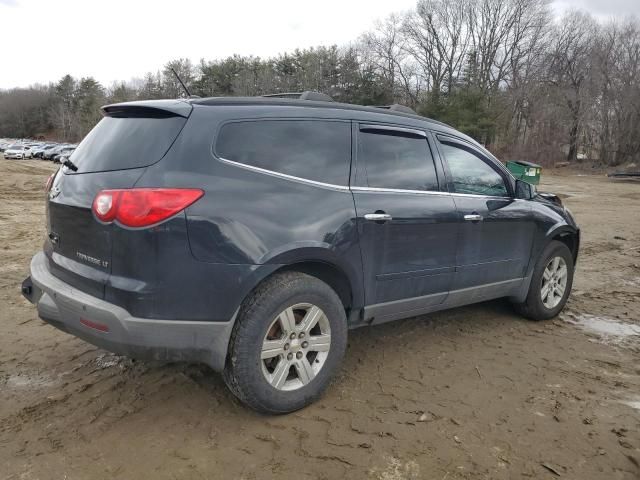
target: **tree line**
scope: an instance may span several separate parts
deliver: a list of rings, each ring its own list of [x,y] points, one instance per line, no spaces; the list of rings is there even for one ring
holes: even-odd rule
[[[446,122],[476,139],[499,155],[550,164],[561,160],[576,161],[587,158],[612,166],[640,159],[640,22],[634,18],[598,22],[586,12],[572,10],[555,19],[547,0],[420,0],[410,12],[390,15],[349,45],[303,49],[268,58],[235,55],[224,59],[202,60],[196,64],[185,58],[169,61],[160,71],[147,73],[144,78],[105,87],[91,77],[76,79],[68,75],[52,84],[0,91],[0,136],[20,137],[53,136],[66,141],[78,141],[100,120],[99,105],[130,100],[184,97],[184,92],[170,69],[175,69],[193,94],[201,96],[246,96],[312,90],[328,93],[337,101],[368,105],[406,104],[423,115]]]

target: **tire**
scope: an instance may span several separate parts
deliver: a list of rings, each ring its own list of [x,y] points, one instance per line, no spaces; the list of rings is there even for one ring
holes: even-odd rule
[[[574,271],[573,257],[570,250],[564,243],[553,240],[545,248],[536,263],[526,300],[521,303],[514,303],[515,309],[523,316],[533,321],[545,320],[555,317],[564,307],[570,294],[572,286]],[[562,288],[563,284],[561,272],[563,263],[566,268],[566,276],[563,289],[555,288],[553,279],[557,278],[555,285]],[[550,276],[551,284],[547,279],[549,273],[555,271],[553,262],[558,262],[557,270]]]
[[[224,372],[225,383],[239,400],[258,412],[270,414],[284,414],[303,408],[318,399],[327,387],[342,361],[347,343],[347,325],[344,307],[335,291],[325,283],[314,277],[298,272],[284,272],[269,278],[254,290],[241,307],[231,336],[227,361]],[[315,325],[311,330],[305,330],[304,322]],[[265,342],[276,345],[270,349]],[[312,316],[315,321],[308,321]],[[292,339],[292,331],[296,338]]]

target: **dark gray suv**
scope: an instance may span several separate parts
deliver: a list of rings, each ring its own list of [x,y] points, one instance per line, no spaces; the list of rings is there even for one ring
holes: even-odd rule
[[[554,317],[563,307],[570,292],[579,245],[579,228],[556,196],[539,194],[528,184],[515,180],[497,159],[475,141],[446,125],[418,116],[403,106],[367,107],[336,103],[321,94],[306,92],[298,97],[221,98],[132,102],[103,107],[104,117],[49,182],[47,189],[47,240],[31,262],[31,275],[22,283],[23,294],[37,306],[39,316],[50,324],[108,350],[133,357],[202,362],[222,373],[233,394],[258,411],[273,413],[293,412],[318,398],[338,369],[347,345],[347,330],[506,296],[524,316],[536,320]]]

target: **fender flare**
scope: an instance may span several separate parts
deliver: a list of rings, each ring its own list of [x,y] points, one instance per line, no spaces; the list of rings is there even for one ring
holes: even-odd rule
[[[580,229],[569,224],[562,224],[558,225],[554,225],[546,232],[543,246],[540,252],[541,253],[546,247],[555,237],[560,236],[566,234],[574,236],[576,240],[575,248],[572,252],[573,257],[574,261],[574,267],[576,263],[579,251],[580,243]]]
[[[576,236],[576,251],[572,252],[576,261],[579,248],[580,238],[580,230],[574,226],[564,223],[553,225],[545,234],[540,244],[541,245],[539,250],[535,252],[535,259],[532,253],[532,257],[528,267],[526,276],[517,294],[510,297],[513,301],[519,302],[523,302],[527,297],[534,269],[540,257],[548,245],[559,235],[567,234]]]
[[[344,274],[350,286],[352,297],[352,307],[358,308],[364,305],[364,282],[362,268],[358,268],[344,261],[344,257],[336,252],[334,247],[327,243],[321,242],[297,242],[285,245],[264,255],[258,262],[265,265],[278,265],[278,269],[302,263],[321,263],[333,268]]]

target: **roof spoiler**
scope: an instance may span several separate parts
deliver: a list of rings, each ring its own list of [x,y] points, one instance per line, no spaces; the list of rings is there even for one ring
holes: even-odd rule
[[[147,117],[163,117],[180,116],[188,119],[193,107],[190,103],[180,100],[147,100],[145,101],[136,101],[112,104],[101,107],[102,112],[106,116],[111,116],[115,117],[119,116],[136,117],[134,116]]]
[[[279,93],[262,95],[262,97],[292,99],[318,101],[332,102],[334,101],[332,97],[326,94],[314,91],[305,91],[303,92]]]

